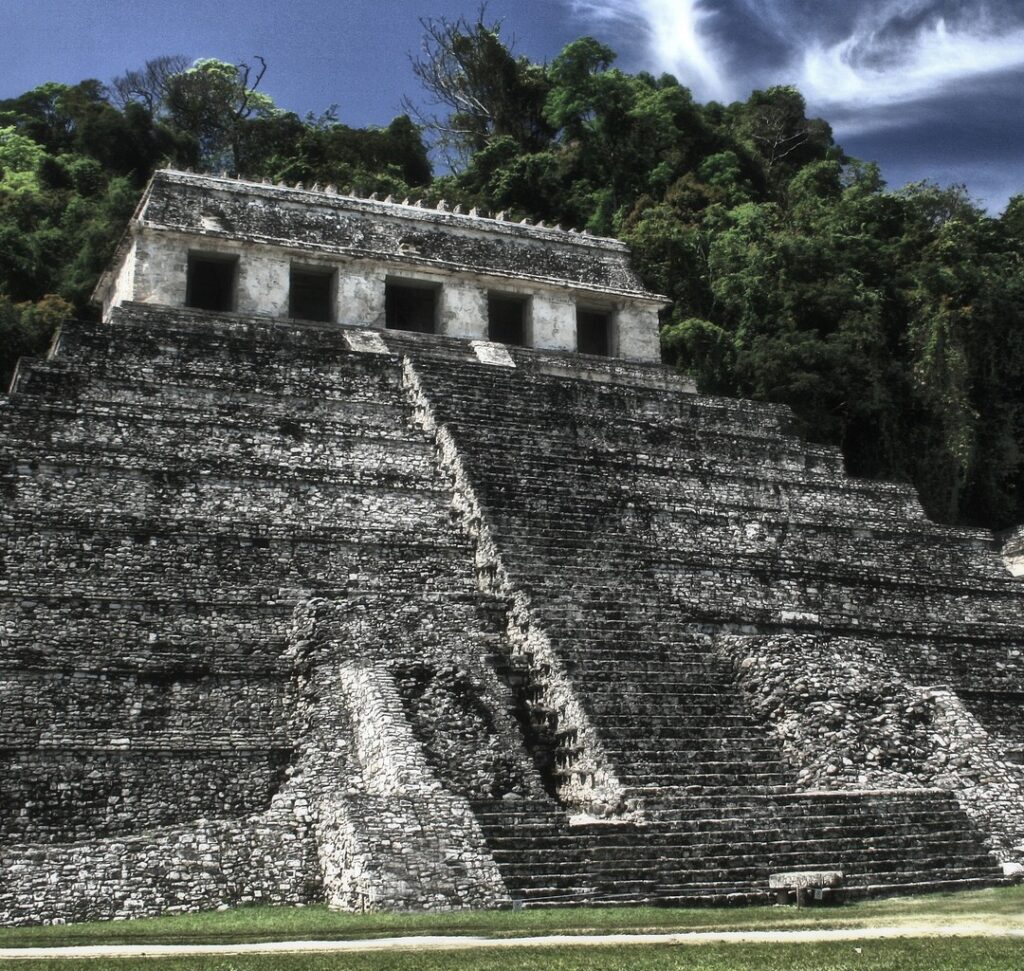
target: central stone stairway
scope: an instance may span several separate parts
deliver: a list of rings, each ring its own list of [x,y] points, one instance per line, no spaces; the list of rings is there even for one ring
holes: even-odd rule
[[[985,643],[987,623],[1007,621],[1020,596],[982,554],[984,536],[929,524],[909,487],[846,479],[836,450],[804,444],[790,433],[788,413],[772,406],[693,396],[651,372],[609,382],[582,381],[527,352],[514,351],[515,368],[461,361],[454,367],[433,344],[389,336],[392,347],[403,346],[434,424],[452,441],[475,514],[485,523],[506,588],[528,601],[530,624],[542,631],[556,661],[566,672],[596,738],[595,749],[620,785],[620,802],[594,815],[573,811],[570,785],[583,742],[550,704],[532,705],[550,662],[521,650],[495,663],[521,694],[521,719],[550,750],[538,763],[549,771],[549,801],[475,803],[481,825],[512,894],[527,904],[768,900],[768,873],[812,869],[842,870],[851,895],[982,885],[1001,876],[977,829],[951,794],[910,779],[898,790],[846,785],[830,792],[797,787],[797,766],[786,763],[779,740],[747,710],[734,665],[716,649],[717,635],[833,626],[887,639],[894,623],[913,638],[908,665],[926,662],[948,676],[965,646],[955,640],[967,625],[959,607],[968,591],[978,609],[969,638]],[[923,546],[950,590],[923,585],[905,565],[906,552]]]

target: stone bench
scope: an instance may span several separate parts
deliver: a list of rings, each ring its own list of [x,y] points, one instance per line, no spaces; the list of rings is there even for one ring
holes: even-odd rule
[[[780,904],[787,904],[794,895],[797,907],[808,905],[808,901],[819,902],[836,902],[839,898],[839,888],[843,885],[844,875],[839,871],[800,871],[796,872],[769,874],[769,888],[776,892],[776,901]]]

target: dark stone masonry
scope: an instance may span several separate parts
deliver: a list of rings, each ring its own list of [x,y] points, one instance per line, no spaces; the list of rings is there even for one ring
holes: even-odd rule
[[[614,357],[583,357],[555,346],[504,347],[467,338],[245,313],[214,313],[146,297],[138,284],[110,282],[105,322],[66,325],[47,360],[23,361],[0,413],[0,922],[22,924],[138,916],[250,903],[326,902],[341,908],[442,908],[601,903],[769,902],[779,887],[841,881],[846,897],[994,885],[1021,874],[1024,854],[1024,584],[1007,569],[1022,542],[930,523],[909,487],[847,478],[838,451],[800,441],[783,407],[702,396],[619,334]],[[243,219],[245,185],[175,176],[183,193],[158,192],[166,235],[192,256],[204,231],[259,244],[259,224]],[[554,264],[531,264],[540,308],[560,286],[590,312],[593,294],[629,279],[620,248],[588,242],[577,265],[567,233]],[[486,235],[491,219],[425,214],[416,273],[433,259],[440,286],[455,259],[467,294],[466,241],[429,242],[448,228]],[[550,231],[499,227],[486,247],[483,289],[543,254]],[[293,239],[274,243],[284,260],[318,225],[284,189]],[[363,305],[379,303],[409,235],[359,237],[396,254]],[[353,200],[366,218],[421,219],[411,206]],[[208,224],[187,224],[188,200],[215,190],[230,197],[206,208]],[[335,257],[361,228],[333,221]],[[624,331],[640,319],[613,301],[608,318]],[[261,206],[273,205],[275,187],[259,187]],[[630,281],[622,299],[650,300]]]

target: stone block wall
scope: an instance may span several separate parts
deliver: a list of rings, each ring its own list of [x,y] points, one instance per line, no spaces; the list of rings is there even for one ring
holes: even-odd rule
[[[748,637],[729,635],[720,638],[719,650],[737,666],[740,686],[749,704],[780,740],[790,763],[799,766],[798,785],[810,789],[902,789],[934,786],[954,793],[965,812],[976,822],[1002,863],[1024,860],[1024,768],[1012,758],[1003,739],[989,732],[949,684],[948,675],[934,687],[920,678],[922,668],[905,655],[879,651],[877,645],[848,638],[827,639],[804,636]]]
[[[72,742],[30,747],[10,745],[0,763],[4,780],[2,840],[18,843],[53,843],[133,834],[157,827],[179,825],[198,818],[231,818],[265,809],[280,786],[291,757],[291,748],[277,750],[252,744],[247,748],[215,747],[156,739],[147,747],[125,736],[120,750],[114,745],[77,746]],[[130,726],[122,725],[122,731],[131,732]]]
[[[313,841],[292,815],[271,813],[244,819],[195,822],[187,826],[162,828],[136,836],[53,845],[39,844],[4,846],[0,868],[0,912],[6,925],[22,925],[147,917],[249,904],[275,905],[312,903],[322,898],[320,871]]]
[[[420,694],[415,720],[409,717],[400,686],[411,656],[426,664],[437,653],[454,662],[474,636],[486,636],[473,604],[417,602],[414,596],[351,600],[337,606],[314,600],[297,614],[293,647],[299,686],[296,719],[302,726],[294,789],[306,792],[313,816],[328,904],[349,909],[443,909],[508,905],[510,899],[460,783],[466,780],[464,765],[453,779],[454,755],[471,754],[474,766],[469,793],[481,787],[490,795],[536,788],[535,774],[510,724],[502,725],[501,686],[473,656],[464,658],[461,678],[449,678],[445,700],[456,704],[432,705]],[[465,716],[466,702],[475,702],[488,717],[470,722]],[[441,753],[432,742],[439,737],[453,740]]]
[[[1024,527],[1020,527],[1015,530],[1005,539],[1003,547],[1003,556],[1007,567],[1015,577],[1024,576]]]
[[[449,272],[466,271],[524,281],[542,280],[583,289],[649,297],[629,263],[627,246],[616,240],[449,211],[286,186],[275,186],[173,171],[156,172],[137,213],[137,224],[146,229],[213,239],[238,239],[294,248],[312,256],[328,254],[395,260],[399,255],[411,266],[439,266]]]

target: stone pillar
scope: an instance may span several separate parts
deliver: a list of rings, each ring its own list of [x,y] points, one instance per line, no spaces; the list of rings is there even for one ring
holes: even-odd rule
[[[188,246],[185,242],[143,234],[137,239],[135,249],[134,292],[124,294],[124,298],[141,302],[176,307],[185,307],[187,291]]]
[[[103,295],[103,320],[108,320],[112,309],[123,301],[134,299],[134,295],[137,289],[136,280],[138,240],[134,240],[129,246],[120,262],[116,267],[111,269],[111,279]]]
[[[450,337],[469,339],[486,339],[488,331],[488,305],[487,292],[481,286],[454,279],[445,281],[439,293],[438,324],[438,333]]]
[[[339,266],[336,293],[335,319],[338,323],[366,328],[384,329],[386,324],[385,283],[385,271],[381,268],[371,268],[368,264],[348,263]]]
[[[467,798],[445,788],[433,770],[407,718],[394,679],[383,663],[338,663],[348,646],[359,643],[340,628],[341,640],[293,639],[291,650],[300,675],[298,722],[305,727],[298,769],[310,802],[327,906],[338,910],[453,909],[509,906],[511,899]]]
[[[280,254],[263,251],[257,248],[246,248],[239,255],[236,282],[235,311],[245,314],[287,318],[289,309],[290,261]]]
[[[575,351],[577,346],[576,337],[576,302],[569,294],[545,293],[537,293],[532,300],[532,346],[539,349]]]
[[[622,305],[613,316],[613,348],[615,356],[627,360],[654,362],[659,362],[661,358],[659,334],[659,323],[656,307],[629,302]]]
[[[1002,553],[1004,560],[1008,569],[1014,576],[1024,578],[1024,526],[1021,526],[1011,533],[1004,543]]]

